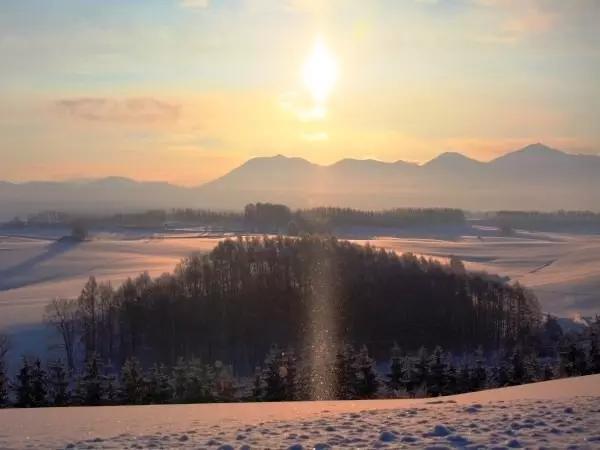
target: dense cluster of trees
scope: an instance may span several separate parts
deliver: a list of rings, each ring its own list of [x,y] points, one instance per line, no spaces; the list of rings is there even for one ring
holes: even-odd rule
[[[74,215],[57,211],[46,211],[28,216],[26,220],[16,218],[4,225],[12,228],[35,227],[73,227],[74,223],[90,228],[96,228],[116,226],[120,227],[153,228],[173,225],[178,226],[202,226],[261,232],[288,232],[293,235],[307,233],[332,233],[336,227],[362,226],[379,227],[396,227],[401,228],[415,226],[458,225],[464,224],[465,216],[463,210],[442,208],[400,208],[377,211],[364,211],[350,208],[322,207],[292,211],[287,205],[267,203],[250,203],[241,211],[221,211],[201,209],[189,209],[153,210],[105,215]]]
[[[170,223],[176,223],[182,225],[195,225],[216,226],[237,228],[243,225],[243,214],[239,212],[221,211],[202,209],[178,209],[164,210],[159,209],[140,212],[133,212],[104,215],[78,214],[73,214],[57,211],[45,211],[29,215],[25,220],[17,217],[3,225],[12,228],[39,227],[72,227],[76,224],[90,228],[99,227],[97,228],[114,226],[123,227],[150,228],[163,227]]]
[[[376,211],[366,211],[348,208],[330,207],[320,207],[293,211],[285,205],[266,203],[256,203],[246,205],[244,212],[244,222],[247,227],[259,231],[278,231],[285,230],[290,234],[325,232],[331,232],[337,227],[365,226],[370,227],[391,227],[402,228],[414,226],[459,225],[465,224],[465,215],[462,210],[445,208],[400,208]]]
[[[377,358],[386,352],[390,343],[398,340],[409,350],[442,342],[451,350],[466,350],[477,344],[489,349],[528,343],[536,335],[541,319],[538,301],[527,289],[482,273],[467,273],[459,260],[446,265],[409,254],[404,255],[329,238],[310,236],[292,238],[279,236],[221,241],[209,254],[186,257],[173,271],[153,279],[146,272],[116,288],[109,283],[99,283],[91,276],[77,299],[53,299],[47,308],[47,321],[56,328],[63,340],[69,366],[75,367],[77,358],[98,354],[102,358],[120,363],[133,356],[144,362],[158,362],[173,366],[179,357],[232,362],[241,372],[252,370],[273,342],[305,352],[314,345],[316,323],[329,331],[327,338],[333,347],[337,342],[366,343]]]
[[[313,368],[309,359],[298,357],[292,349],[285,350],[272,346],[262,364],[256,367],[253,377],[235,377],[232,367],[219,361],[207,364],[196,358],[186,360],[181,358],[171,367],[161,364],[143,366],[137,358],[128,358],[119,369],[102,360],[97,354],[91,355],[80,370],[71,371],[60,361],[51,361],[44,365],[39,359],[32,360],[24,359],[15,377],[9,380],[0,362],[0,406],[37,407],[45,406],[178,403],[331,399],[359,399],[440,396],[547,380],[556,378],[600,373],[599,319],[581,335],[556,336],[554,319],[548,318],[542,331],[548,348],[516,346],[512,349],[486,353],[481,347],[457,357],[437,346],[430,353],[424,346],[415,352],[405,352],[395,342],[387,354],[389,363],[377,365],[365,346],[340,345],[335,353],[328,355],[326,363],[331,389],[315,398],[313,386]]]
[[[584,229],[589,231],[593,230],[600,231],[600,213],[588,211],[567,211],[562,210],[554,212],[524,211],[499,211],[491,214],[490,218],[495,225],[506,228],[520,228],[538,230]]]
[[[364,226],[387,227],[400,227],[443,225],[462,225],[465,221],[465,215],[463,210],[447,208],[399,208],[377,211],[366,211],[348,208],[326,207],[320,207],[298,211],[299,216],[306,220],[323,220],[334,226]]]
[[[264,233],[276,233],[283,232],[294,235],[309,233],[331,233],[340,227],[386,227],[397,228],[439,226],[459,226],[465,224],[466,216],[464,210],[448,208],[397,208],[385,210],[363,210],[335,207],[320,207],[294,210],[283,204],[263,203],[258,202],[247,204],[243,211],[224,211],[193,208],[121,213],[108,215],[75,215],[59,211],[44,211],[30,215],[26,219],[16,218],[4,224],[10,228],[39,227],[71,227],[75,224],[82,224],[88,228],[117,226],[121,227],[152,228],[174,225],[185,226],[204,226]],[[588,211],[559,211],[551,212],[502,210],[486,213],[482,217],[490,224],[501,228],[505,234],[511,234],[513,229],[518,228],[541,230],[575,230],[600,231],[600,213]]]

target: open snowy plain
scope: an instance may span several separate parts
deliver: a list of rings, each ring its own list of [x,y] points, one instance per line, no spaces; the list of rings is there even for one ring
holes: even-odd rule
[[[47,449],[89,449],[110,448],[167,449],[174,448],[197,449],[252,449],[401,448],[429,449],[474,448],[600,449],[600,374],[445,397],[422,399],[219,404],[57,408],[0,410],[0,449],[42,448]]]
[[[13,344],[11,359],[30,353],[43,353],[55,344],[46,328],[40,325],[43,318],[44,307],[52,297],[76,297],[90,274],[117,285],[130,276],[135,276],[145,271],[155,275],[172,270],[181,258],[195,252],[209,252],[223,236],[193,233],[171,234],[137,232],[133,233],[95,233],[90,240],[80,243],[58,240],[56,235],[0,235],[0,331],[11,335]],[[497,231],[473,228],[466,233],[420,235],[410,234],[385,235],[383,230],[360,230],[344,236],[362,244],[370,244],[400,252],[409,252],[445,260],[451,255],[461,258],[469,269],[486,271],[502,275],[531,287],[540,299],[544,311],[564,316],[570,316],[576,313],[591,315],[600,311],[600,234],[534,233],[521,231],[510,237],[499,236]]]

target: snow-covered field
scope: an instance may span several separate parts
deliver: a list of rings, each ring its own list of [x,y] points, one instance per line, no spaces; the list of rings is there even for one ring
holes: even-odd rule
[[[57,341],[51,331],[42,323],[45,305],[54,297],[76,297],[89,276],[94,275],[98,280],[111,282],[116,286],[129,277],[147,271],[153,276],[172,271],[175,265],[184,257],[194,252],[206,252],[213,248],[218,240],[210,237],[194,238],[174,236],[167,239],[146,237],[134,237],[119,235],[102,235],[84,243],[60,242],[54,237],[37,236],[33,237],[0,236],[0,331],[9,334],[11,341],[11,350],[8,355],[9,363],[18,361],[23,354],[44,355],[56,348]],[[13,363],[9,369],[14,369]]]
[[[201,236],[196,234],[170,235],[155,235],[141,231],[136,233],[95,235],[90,241],[79,243],[56,241],[56,236],[0,236],[0,330],[12,335],[13,346],[12,357],[17,358],[24,353],[42,353],[54,345],[47,331],[41,324],[45,304],[53,297],[74,297],[79,293],[87,277],[94,274],[98,279],[118,284],[128,277],[147,271],[153,276],[171,270],[181,258],[193,252],[208,252],[223,236]],[[464,260],[468,268],[506,275],[534,289],[546,311],[565,316],[579,313],[590,315],[600,311],[600,235],[520,232],[514,237],[499,237],[494,231],[472,229],[473,233],[456,236],[428,236],[400,235],[384,237],[362,231],[368,239],[354,239],[360,243],[367,243],[401,252],[409,251],[442,259],[454,254]]]
[[[469,235],[454,239],[392,238],[376,238],[368,241],[362,240],[357,241],[404,252],[408,251],[433,257],[446,258],[450,255],[454,255],[462,259],[468,269],[485,271],[509,277],[513,281],[517,281],[534,290],[542,305],[544,311],[563,316],[571,316],[578,313],[590,315],[600,312],[600,235],[591,235],[559,233],[534,233],[521,231],[512,237],[482,236]]]
[[[588,449],[600,448],[600,374],[432,399],[221,404],[61,408],[0,410],[0,449],[40,448],[144,448],[219,448],[223,449],[262,448],[302,449],[323,448],[552,448]]]
[[[184,257],[194,252],[208,252],[214,247],[218,239],[212,238],[171,237],[167,238],[155,237],[129,238],[116,235],[99,236],[83,243],[62,242],[47,238],[0,236],[0,328],[12,325],[37,322],[41,319],[44,305],[53,297],[72,297],[77,296],[88,277],[93,274],[98,280],[110,281],[117,286],[129,276],[135,276],[145,271],[155,276],[172,269]]]

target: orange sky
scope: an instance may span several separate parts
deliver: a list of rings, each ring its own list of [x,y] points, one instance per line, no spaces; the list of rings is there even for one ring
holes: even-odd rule
[[[594,0],[522,0],[450,0],[364,1],[149,0],[142,5],[134,0],[74,3],[63,0],[44,6],[25,0],[4,6],[0,22],[0,58],[4,65],[0,77],[0,180],[58,179],[117,175],[192,185],[214,178],[251,157],[278,154],[303,157],[324,165],[345,157],[423,162],[451,149],[484,160],[537,141],[571,152],[599,153],[600,85],[596,79],[600,69],[600,5]],[[303,73],[319,38],[328,57],[316,60],[313,78],[327,85],[327,94],[318,99]],[[328,66],[335,66],[335,78],[327,73]]]

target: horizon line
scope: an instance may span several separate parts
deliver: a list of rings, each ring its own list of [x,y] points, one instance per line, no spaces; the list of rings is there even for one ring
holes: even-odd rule
[[[14,181],[6,179],[0,181],[0,183],[15,185],[24,185],[34,183],[54,183],[58,184],[63,183],[79,183],[86,184],[113,179],[138,183],[145,183],[149,184],[156,183],[165,184],[176,187],[189,188],[198,188],[210,183],[224,176],[254,160],[265,160],[277,158],[292,159],[301,160],[314,166],[325,168],[333,167],[343,161],[374,162],[386,165],[405,164],[417,167],[423,167],[445,155],[458,155],[464,159],[483,164],[487,164],[502,158],[508,155],[522,151],[532,147],[539,147],[571,156],[593,156],[600,157],[600,154],[592,154],[572,153],[564,150],[551,147],[540,142],[536,142],[514,150],[508,150],[504,153],[489,160],[481,160],[466,155],[458,151],[449,150],[438,153],[435,157],[423,162],[418,162],[403,160],[386,161],[373,158],[342,158],[330,164],[319,164],[301,156],[292,156],[280,153],[273,154],[269,156],[253,156],[247,159],[242,163],[229,169],[224,174],[196,184],[180,184],[158,179],[150,179],[146,180],[133,178],[129,176],[116,174],[96,177],[88,177],[83,175],[78,177],[55,179],[32,179],[20,181]]]

